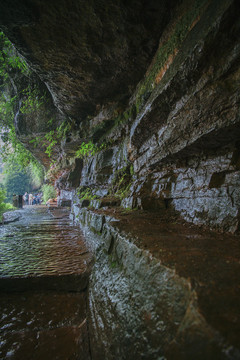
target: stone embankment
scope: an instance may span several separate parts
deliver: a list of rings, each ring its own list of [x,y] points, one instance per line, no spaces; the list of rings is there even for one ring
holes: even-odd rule
[[[96,260],[90,277],[89,292],[89,325],[92,359],[185,359],[240,359],[239,339],[240,303],[240,284],[238,275],[240,268],[240,248],[238,237],[234,235],[223,235],[215,232],[205,231],[187,223],[168,212],[161,216],[156,213],[120,210],[116,208],[94,211],[74,205],[72,215],[76,222],[80,222],[89,247],[95,252]]]

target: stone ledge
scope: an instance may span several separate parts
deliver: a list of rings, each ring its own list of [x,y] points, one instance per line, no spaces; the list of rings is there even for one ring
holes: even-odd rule
[[[173,359],[225,359],[240,359],[239,342],[239,331],[236,320],[239,316],[240,283],[236,275],[239,271],[240,263],[237,256],[239,248],[237,237],[231,236],[225,237],[215,233],[197,232],[197,228],[183,223],[174,223],[173,218],[167,219],[150,213],[136,212],[120,212],[116,210],[102,211],[92,211],[77,208],[76,220],[80,222],[89,246],[95,250],[96,260],[91,276],[89,292],[90,336],[94,345],[93,359],[113,359],[117,354],[119,359],[126,359],[124,354],[128,353],[129,358],[158,359],[160,355]]]

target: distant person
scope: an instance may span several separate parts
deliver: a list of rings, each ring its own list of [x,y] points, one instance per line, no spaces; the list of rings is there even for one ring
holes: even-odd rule
[[[34,195],[33,196],[33,200],[32,204],[35,205],[37,204],[36,198],[36,194]]]
[[[18,195],[18,208],[23,208],[23,195]]]
[[[39,204],[38,195],[39,194],[35,194],[33,200],[33,204],[35,205]]]
[[[25,205],[28,205],[28,192],[25,192],[25,195],[24,193],[23,198]]]
[[[13,194],[13,206],[17,208],[18,208],[18,196],[15,194]]]
[[[29,197],[29,205],[32,205],[33,203],[33,196],[30,192]]]

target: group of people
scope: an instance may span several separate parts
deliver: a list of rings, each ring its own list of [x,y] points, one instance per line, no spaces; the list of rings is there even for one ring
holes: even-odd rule
[[[42,193],[34,194],[28,194],[28,192],[24,192],[26,193],[23,196],[23,200],[25,205],[32,205],[41,204],[42,200]]]

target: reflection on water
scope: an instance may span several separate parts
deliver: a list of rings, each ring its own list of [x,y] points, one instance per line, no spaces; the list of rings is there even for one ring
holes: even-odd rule
[[[86,302],[84,293],[67,294],[67,293],[30,293],[8,294],[2,294],[0,304],[1,309],[0,320],[0,359],[33,360],[37,359],[42,360],[50,360],[59,359],[63,360],[70,359],[87,359],[88,349],[82,349],[79,344],[83,341],[87,341],[85,318],[85,306]]]
[[[0,359],[64,359],[88,359],[88,352],[86,324],[85,294],[80,287],[82,274],[86,274],[91,257],[85,246],[84,241],[78,228],[69,224],[68,216],[53,217],[48,213],[45,207],[32,207],[23,210],[21,220],[17,223],[13,223],[0,227],[0,288],[5,290],[1,292],[0,303]],[[37,279],[41,282],[41,287],[36,291],[32,291],[32,282]],[[74,293],[70,293],[66,290],[72,280],[74,284]],[[54,280],[54,288],[50,292],[49,277]],[[26,282],[30,283],[26,291]],[[66,277],[67,281],[59,283]],[[61,292],[55,291],[61,288]],[[77,283],[76,278],[80,279]]]
[[[77,230],[72,229],[69,235],[69,229],[64,228],[60,225],[54,225],[46,224],[44,225],[32,225],[26,232],[22,227],[15,228],[15,232],[3,237],[0,242],[0,276],[13,276],[46,275],[54,273],[70,273],[77,272],[79,268],[79,264],[84,261],[82,256],[85,251],[81,249],[82,241]]]
[[[6,225],[6,229],[2,230],[0,241],[0,277],[5,277],[12,276],[16,277],[21,276],[37,276],[57,274],[68,274],[77,273],[86,266],[86,260],[84,254],[88,255],[78,229],[76,227],[67,225],[65,220],[46,220],[41,223],[35,223],[29,224],[26,228],[25,223],[17,225]],[[37,209],[40,217],[42,211]],[[30,222],[33,219],[29,217]]]

